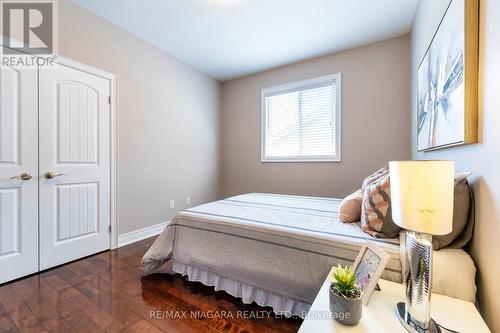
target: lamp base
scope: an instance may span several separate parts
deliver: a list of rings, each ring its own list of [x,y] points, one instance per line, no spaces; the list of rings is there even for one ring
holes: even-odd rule
[[[429,322],[429,327],[426,329],[420,327],[412,321],[410,314],[406,310],[406,305],[402,302],[398,302],[396,309],[396,314],[400,322],[405,328],[408,332],[413,333],[442,333],[440,328],[435,321],[431,318]]]

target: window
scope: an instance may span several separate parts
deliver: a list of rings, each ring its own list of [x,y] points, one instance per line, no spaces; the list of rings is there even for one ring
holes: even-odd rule
[[[262,162],[314,162],[329,161],[336,162],[340,161],[340,118],[341,74],[336,74],[309,80],[292,83],[281,86],[263,89],[262,94],[262,135],[261,158]]]

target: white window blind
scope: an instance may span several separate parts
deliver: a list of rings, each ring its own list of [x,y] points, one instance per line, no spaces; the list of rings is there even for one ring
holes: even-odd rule
[[[263,103],[262,158],[263,162],[286,161],[340,161],[340,94],[340,73],[329,76],[266,89],[263,90]]]

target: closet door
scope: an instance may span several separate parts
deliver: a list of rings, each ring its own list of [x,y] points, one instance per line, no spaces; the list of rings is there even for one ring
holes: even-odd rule
[[[40,180],[40,268],[45,269],[110,248],[110,106],[108,101],[110,94],[110,81],[106,79],[60,64],[57,70],[41,70],[39,82]]]
[[[37,213],[38,193],[38,149],[37,70],[0,66],[0,283],[8,281],[38,271],[38,218]]]

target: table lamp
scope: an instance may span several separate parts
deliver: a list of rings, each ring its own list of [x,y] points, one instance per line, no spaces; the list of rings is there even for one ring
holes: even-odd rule
[[[410,332],[440,332],[440,328],[430,317],[430,301],[432,285],[432,235],[445,235],[452,231],[454,191],[454,161],[393,161],[389,163],[390,173],[392,212],[394,222],[402,228],[406,229],[404,273],[403,277],[406,289],[406,303],[398,303],[396,309],[397,316],[404,327]]]

